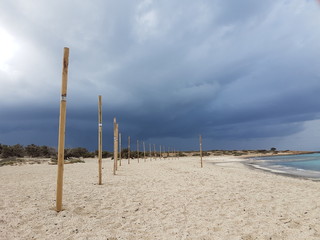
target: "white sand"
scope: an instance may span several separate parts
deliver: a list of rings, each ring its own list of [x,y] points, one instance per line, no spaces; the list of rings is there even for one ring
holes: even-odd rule
[[[112,175],[112,160],[104,160],[103,185],[98,186],[98,167],[97,160],[88,160],[84,163],[65,165],[65,175],[63,203],[65,210],[59,213],[54,212],[57,167],[45,164],[1,167],[0,172],[0,239],[151,239],[222,239],[227,240],[274,239],[320,239],[320,183],[277,175],[247,168],[231,157],[206,157],[203,169],[199,168],[199,158],[181,158],[177,160],[160,160],[138,164],[135,159],[129,166],[125,161],[116,176]],[[221,162],[216,165],[211,162]]]

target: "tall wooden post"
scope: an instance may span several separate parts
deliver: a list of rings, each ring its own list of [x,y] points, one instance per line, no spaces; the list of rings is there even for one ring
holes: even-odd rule
[[[201,165],[201,169],[203,166],[202,153],[202,137],[200,134],[199,138],[200,146],[200,155]]]
[[[63,60],[62,77],[61,97],[60,106],[60,111],[59,128],[58,151],[58,166],[57,181],[56,204],[56,211],[59,212],[62,210],[62,202],[63,186],[63,182],[64,160],[64,153],[65,133],[66,111],[66,107],[67,85],[68,76],[69,54],[69,48],[64,47],[64,52]]]
[[[128,136],[128,164],[130,164],[130,136]]]
[[[117,161],[117,133],[116,129],[117,127],[116,118],[114,118],[114,161],[113,174],[116,175]]]
[[[137,152],[138,162],[139,164],[139,140],[137,140]]]
[[[121,138],[121,133],[119,133],[119,166],[121,166],[121,162],[122,158],[121,153],[122,153]]]
[[[143,146],[144,156],[144,162],[146,162],[146,155],[145,146],[145,142],[143,142]]]
[[[98,158],[99,176],[99,185],[103,184],[102,183],[102,97],[100,94],[98,97]]]

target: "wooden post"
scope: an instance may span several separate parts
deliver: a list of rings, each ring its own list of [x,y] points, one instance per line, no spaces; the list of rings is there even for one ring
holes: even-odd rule
[[[154,150],[154,157],[155,161],[157,157],[156,155],[156,151],[155,144],[153,144]]]
[[[138,162],[139,164],[139,140],[137,140],[137,152]]]
[[[146,157],[145,146],[145,142],[143,142],[143,146],[144,156],[144,162],[146,162]]]
[[[56,211],[59,212],[62,210],[62,202],[63,186],[63,182],[64,160],[64,152],[65,134],[66,112],[66,107],[67,85],[68,76],[69,54],[69,48],[64,47],[64,52],[63,60],[62,79],[61,96],[60,107],[60,111],[59,128],[58,151],[58,166],[57,181],[56,204]]]
[[[149,151],[150,157],[150,161],[152,161],[151,147],[151,144],[149,144]]]
[[[118,158],[119,146],[119,142],[118,138],[119,134],[119,129],[118,131],[119,126],[120,125],[116,124],[116,162],[115,167],[116,165],[116,172],[118,169]]]
[[[160,161],[162,156],[161,149],[161,144],[160,146]]]
[[[121,153],[122,153],[121,138],[121,133],[119,133],[119,166],[121,166],[121,162],[122,158]]]
[[[113,174],[116,175],[117,157],[117,133],[116,129],[117,127],[116,118],[114,118],[114,161]]]
[[[99,176],[99,185],[103,184],[102,183],[102,97],[100,94],[98,97],[98,158]]]
[[[130,136],[128,136],[128,164],[130,164]]]
[[[199,138],[200,146],[200,156],[201,164],[201,168],[203,168],[202,152],[202,137],[200,134]]]

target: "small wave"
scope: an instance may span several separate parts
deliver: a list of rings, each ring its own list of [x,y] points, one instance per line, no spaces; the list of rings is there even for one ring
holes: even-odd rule
[[[309,154],[307,155],[297,155],[285,156],[267,157],[251,159],[251,162],[254,167],[254,165],[258,168],[272,172],[280,173],[279,172],[290,175],[309,178],[316,179],[320,178],[320,154]]]

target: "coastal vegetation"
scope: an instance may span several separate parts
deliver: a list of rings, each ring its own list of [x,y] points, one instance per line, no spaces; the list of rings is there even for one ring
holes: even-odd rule
[[[0,144],[0,166],[9,165],[17,165],[25,163],[34,164],[39,164],[49,159],[53,165],[57,162],[57,152],[56,148],[43,145],[43,146],[32,144],[25,146],[19,144],[11,145]],[[282,151],[278,151],[273,147],[268,150],[263,149],[257,150],[213,150],[203,151],[203,156],[238,156],[261,155],[290,154],[290,150]],[[78,147],[74,148],[68,148],[64,149],[64,156],[67,163],[71,163],[84,162],[83,158],[96,158],[98,155],[98,150],[92,151],[92,152],[83,147]],[[131,159],[147,157],[147,158],[154,157],[160,157],[160,152],[149,151],[143,152],[139,151],[130,151],[130,157]],[[179,151],[174,154],[171,152],[162,152],[161,156],[165,158],[173,156],[173,155],[181,157],[200,156],[199,151]],[[129,155],[128,148],[124,148],[119,155],[123,159],[127,159]],[[113,152],[106,151],[102,151],[102,158],[109,158],[113,159]]]

